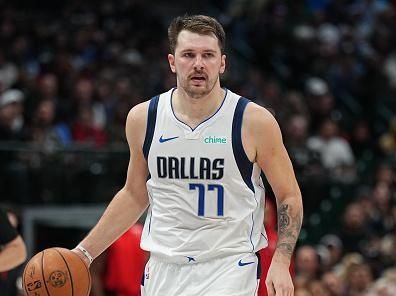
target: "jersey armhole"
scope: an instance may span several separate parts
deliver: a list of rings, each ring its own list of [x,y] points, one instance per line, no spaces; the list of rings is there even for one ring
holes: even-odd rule
[[[157,111],[159,99],[159,95],[156,96],[152,98],[151,98],[148,109],[147,121],[145,137],[143,147],[143,153],[146,160],[147,160],[152,141],[155,129],[157,115]]]
[[[251,101],[243,97],[241,97],[238,101],[235,109],[233,118],[232,127],[232,147],[234,156],[239,170],[244,181],[249,188],[254,192],[254,187],[251,179],[253,170],[253,165],[246,154],[245,150],[242,143],[242,126],[243,116],[246,106]]]

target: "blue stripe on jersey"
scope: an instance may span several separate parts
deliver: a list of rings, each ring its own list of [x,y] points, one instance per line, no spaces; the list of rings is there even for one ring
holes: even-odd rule
[[[261,256],[259,252],[256,252],[256,255],[258,259],[257,274],[257,279],[260,279],[262,266],[261,265]]]
[[[251,163],[246,154],[242,144],[242,136],[241,134],[242,130],[242,126],[243,114],[247,104],[250,102],[248,99],[241,97],[239,100],[235,109],[232,126],[232,143],[233,153],[239,170],[244,181],[249,188],[254,192],[255,192],[251,179],[253,168],[253,163]]]
[[[250,242],[252,246],[252,252],[254,249],[254,245],[252,239],[253,232],[254,226],[254,217],[253,213],[251,214],[252,218],[252,226],[250,236]],[[256,201],[257,203],[257,200]]]
[[[143,271],[141,279],[141,286],[144,286],[145,275],[145,271]]]
[[[157,95],[150,100],[147,119],[146,133],[143,148],[143,153],[145,158],[147,159],[148,155],[151,145],[155,129],[155,126],[157,114],[157,110],[159,99],[159,95]]]

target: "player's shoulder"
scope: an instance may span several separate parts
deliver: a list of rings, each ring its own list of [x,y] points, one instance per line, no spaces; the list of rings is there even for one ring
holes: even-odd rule
[[[138,104],[131,108],[127,116],[126,123],[126,134],[128,140],[133,139],[138,139],[138,142],[140,142],[144,139],[144,135],[146,130],[147,120],[148,109],[150,100]]]
[[[173,89],[171,89],[168,91],[154,96],[150,99],[136,105],[129,111],[128,115],[128,119],[129,121],[142,120],[147,120],[148,111],[151,103],[156,103],[155,106],[158,104],[159,100],[160,97],[169,96],[171,93]]]
[[[281,138],[281,132],[280,127],[274,115],[268,109],[253,102],[251,102],[246,106],[245,113],[243,119],[243,125],[244,129],[247,133],[252,135],[254,139],[258,142],[264,141],[265,145],[270,144],[274,141],[265,141],[269,137],[273,138],[271,139]]]
[[[147,116],[148,108],[150,100],[148,100],[138,104],[131,108],[128,114],[128,121],[137,121],[145,119]]]
[[[252,101],[250,101],[247,105],[245,110],[245,114],[244,118],[248,124],[251,124],[256,126],[259,125],[259,126],[266,125],[272,126],[273,125],[278,125],[278,124],[274,116],[270,110]]]

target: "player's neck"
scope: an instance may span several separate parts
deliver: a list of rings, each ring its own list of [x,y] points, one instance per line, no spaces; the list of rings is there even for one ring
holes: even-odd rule
[[[220,107],[224,99],[225,95],[225,90],[219,86],[214,88],[208,95],[197,98],[192,98],[185,92],[179,88],[174,91],[172,98],[172,106],[175,114],[177,118],[178,118],[193,128],[214,114]]]

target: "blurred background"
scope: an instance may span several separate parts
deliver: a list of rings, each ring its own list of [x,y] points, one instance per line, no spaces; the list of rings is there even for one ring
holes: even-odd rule
[[[113,195],[124,183],[129,154],[124,133],[125,116],[133,106],[175,86],[175,78],[170,72],[167,60],[168,48],[167,27],[174,16],[182,14],[206,14],[216,17],[223,25],[227,34],[227,69],[222,78],[222,85],[271,110],[281,126],[285,144],[292,160],[303,195],[305,215],[293,265],[293,272],[298,295],[396,295],[396,171],[396,1],[384,0],[222,0],[180,1],[106,0],[90,1],[0,1],[0,203],[15,212],[20,222],[18,227],[26,242],[30,256],[46,247],[54,246],[73,247],[94,224]],[[269,190],[268,201],[275,200]]]

